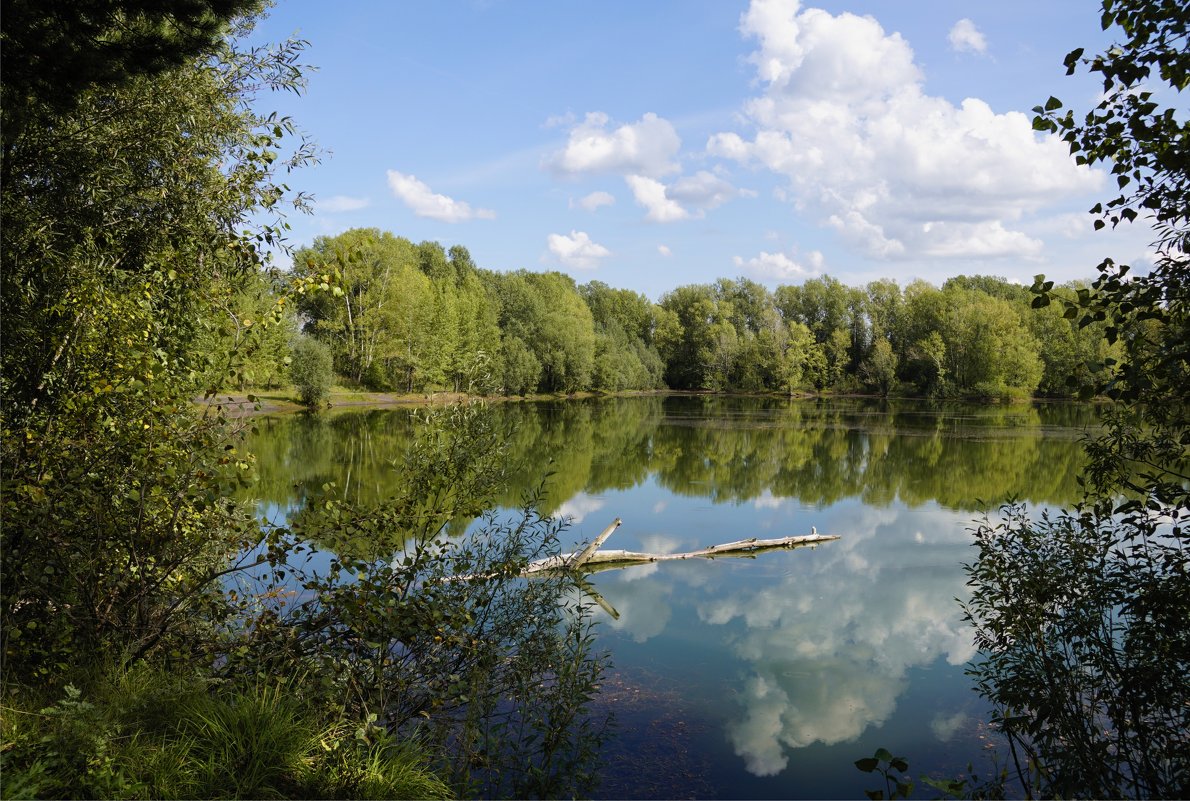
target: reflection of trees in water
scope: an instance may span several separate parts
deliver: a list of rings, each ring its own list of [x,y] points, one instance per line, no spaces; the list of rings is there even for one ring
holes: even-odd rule
[[[1082,458],[1074,432],[1095,421],[1092,408],[1074,405],[980,407],[838,401],[793,401],[721,397],[649,397],[493,405],[488,411],[507,439],[510,482],[499,501],[512,507],[549,472],[545,511],[552,512],[574,495],[632,488],[654,475],[658,483],[674,494],[736,502],[753,500],[767,493],[824,506],[853,496],[878,507],[897,499],[914,506],[934,500],[944,507],[968,510],[1012,496],[1035,503],[1065,503],[1078,496],[1074,477]],[[318,418],[262,418],[247,444],[261,465],[256,497],[282,505],[299,504],[332,481],[339,496],[361,505],[390,496],[402,486],[405,456],[417,426],[417,410],[377,410]]]

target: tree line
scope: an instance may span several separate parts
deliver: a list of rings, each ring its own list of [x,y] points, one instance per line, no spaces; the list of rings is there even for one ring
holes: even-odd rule
[[[421,392],[440,390],[512,395],[661,389],[793,393],[804,391],[899,393],[936,397],[1066,397],[1111,359],[1119,347],[1105,340],[1102,321],[1082,325],[1059,304],[1036,308],[1029,288],[990,276],[956,276],[939,287],[918,279],[904,287],[886,278],[855,288],[827,276],[770,290],[747,277],[680,286],[653,303],[645,295],[594,281],[582,284],[559,272],[500,272],[477,267],[465,246],[413,241],[375,229],[354,229],[332,237],[321,237],[295,254],[293,271],[304,280],[334,284],[336,291],[303,295],[295,311],[305,335],[328,347],[337,373],[350,383],[377,391]],[[262,350],[250,379],[270,380],[284,344],[279,331],[274,348]],[[1087,289],[1072,282],[1052,291],[1073,300]],[[269,305],[267,292],[252,302]]]

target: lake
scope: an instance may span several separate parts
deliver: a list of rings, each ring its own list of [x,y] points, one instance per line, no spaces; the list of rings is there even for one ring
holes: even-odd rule
[[[883,785],[879,776],[859,773],[853,763],[881,746],[909,759],[912,775],[958,776],[973,761],[978,773],[988,772],[986,711],[963,672],[974,651],[958,602],[968,594],[962,564],[974,556],[968,530],[981,512],[1013,496],[1034,506],[1068,505],[1077,499],[1081,435],[1098,420],[1093,407],[1065,404],[986,406],[838,400],[657,396],[494,405],[509,438],[513,482],[501,501],[511,506],[548,473],[546,511],[571,518],[567,545],[592,539],[617,516],[625,522],[604,547],[670,553],[751,537],[765,538],[817,532],[841,536],[837,541],[745,559],[694,560],[651,564],[595,574],[590,580],[619,617],[597,610],[600,646],[611,651],[615,667],[602,687],[601,708],[614,710],[618,731],[607,752],[603,797],[852,798]],[[334,481],[342,493],[359,502],[384,496],[397,478],[391,467],[417,423],[416,409],[336,413],[313,420],[297,416],[260,418],[247,445],[258,457],[261,513],[277,519],[300,506],[308,488]]]

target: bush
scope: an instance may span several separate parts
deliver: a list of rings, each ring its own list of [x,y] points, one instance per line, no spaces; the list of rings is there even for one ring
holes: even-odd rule
[[[327,397],[334,378],[332,354],[328,347],[317,340],[307,337],[302,337],[294,344],[290,367],[290,379],[297,390],[302,403],[313,409],[321,405]]]

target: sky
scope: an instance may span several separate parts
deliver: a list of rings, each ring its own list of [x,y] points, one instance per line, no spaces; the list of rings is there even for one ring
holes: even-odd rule
[[[1066,77],[1062,58],[1076,47],[1099,53],[1111,42],[1092,0],[912,0],[820,0],[582,0],[280,0],[252,36],[255,43],[298,37],[310,42],[303,61],[313,66],[305,94],[262,97],[259,107],[289,115],[325,151],[319,164],[287,176],[289,186],[314,194],[314,213],[290,216],[294,247],[356,227],[375,227],[413,240],[465,246],[480,267],[497,270],[560,270],[581,283],[597,280],[657,299],[677,286],[743,276],[773,287],[828,275],[854,287],[879,278],[940,283],[953,275],[991,274],[1028,284],[1038,272],[1058,281],[1092,277],[1105,255],[1144,269],[1152,236],[1143,224],[1095,233],[1087,209],[1110,196],[1115,182],[1103,171],[1076,166],[1061,140],[1031,131],[1032,108],[1054,94],[1081,112],[1097,103],[1100,84],[1085,75]]]

